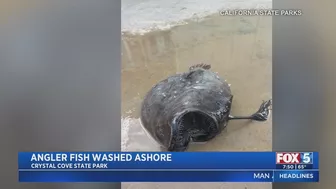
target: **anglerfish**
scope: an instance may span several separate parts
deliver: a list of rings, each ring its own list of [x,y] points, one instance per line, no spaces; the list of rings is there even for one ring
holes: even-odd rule
[[[186,150],[191,142],[206,142],[214,138],[224,130],[230,120],[236,120],[247,119],[257,121],[266,121],[270,114],[271,100],[263,101],[257,111],[251,115],[245,116],[235,116],[231,115],[231,107],[233,100],[233,96],[229,84],[222,78],[218,76],[215,72],[211,71],[211,66],[207,64],[197,64],[190,67],[187,72],[173,75],[161,81],[151,88],[143,100],[141,108],[141,123],[146,132],[164,149],[168,151],[182,152]]]

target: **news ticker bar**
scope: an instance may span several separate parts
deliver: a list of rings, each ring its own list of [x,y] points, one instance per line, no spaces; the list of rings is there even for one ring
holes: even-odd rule
[[[167,170],[161,171],[96,171],[92,170],[84,171],[67,171],[57,170],[39,171],[36,170],[32,171],[19,171],[19,182],[319,182],[319,170],[269,170],[263,171],[259,170],[253,171],[245,171],[241,170],[229,171],[177,171],[172,170],[168,171]]]
[[[91,152],[19,152],[18,157],[18,165],[19,169],[91,169],[177,169],[262,169],[318,169],[318,152],[228,152],[185,152],[181,153],[175,152]]]

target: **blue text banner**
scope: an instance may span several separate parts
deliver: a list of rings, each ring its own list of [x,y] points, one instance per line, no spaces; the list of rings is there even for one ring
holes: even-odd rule
[[[30,169],[40,170],[41,169],[93,169],[91,170],[100,169],[196,169],[249,169],[272,170],[277,168],[276,161],[276,152],[186,152],[180,153],[158,152],[19,152],[18,157],[18,164],[19,170]],[[318,169],[318,153],[313,151],[313,163],[308,167],[311,169]]]

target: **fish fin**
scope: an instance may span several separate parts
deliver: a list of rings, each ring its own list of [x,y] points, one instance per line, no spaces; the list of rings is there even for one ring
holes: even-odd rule
[[[195,69],[196,68],[202,68],[208,70],[211,68],[211,65],[202,63],[198,64],[196,64],[190,67],[189,69],[190,71]]]
[[[198,73],[200,73],[200,71],[209,70],[211,67],[212,66],[208,64],[200,63],[201,64],[196,64],[190,67],[189,70],[189,74],[188,72],[185,76],[185,78],[189,79],[191,78],[193,74]],[[199,68],[201,69],[196,69]]]

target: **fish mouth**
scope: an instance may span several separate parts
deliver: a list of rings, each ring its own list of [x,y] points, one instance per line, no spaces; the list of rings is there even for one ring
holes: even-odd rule
[[[178,116],[176,117],[176,121],[175,123],[178,135],[182,135],[186,136],[186,133],[193,143],[202,143],[207,141],[210,136],[211,135],[212,135],[218,131],[218,124],[216,119],[210,114],[204,111],[200,110],[192,109],[194,110],[187,110]]]

